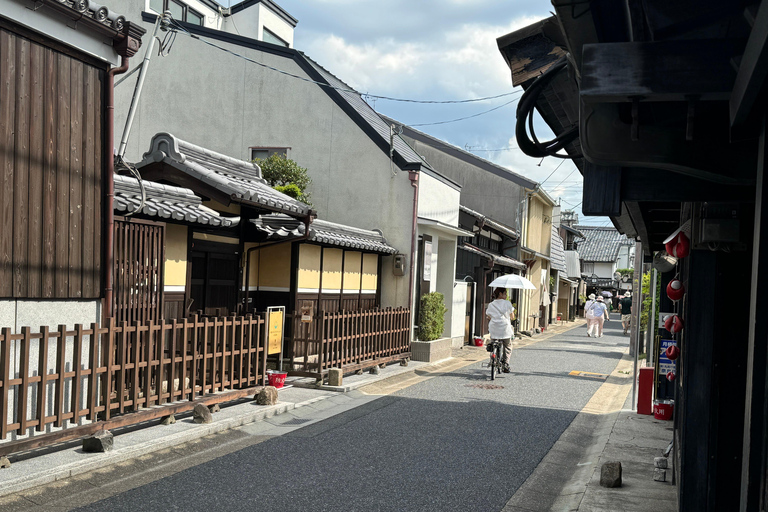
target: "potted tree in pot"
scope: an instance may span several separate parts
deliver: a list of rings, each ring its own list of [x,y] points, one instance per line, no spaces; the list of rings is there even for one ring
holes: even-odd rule
[[[451,337],[442,337],[447,309],[444,303],[444,296],[437,291],[423,295],[420,300],[419,317],[417,336],[419,340],[412,342],[412,360],[417,361],[432,362],[448,358],[451,354]]]

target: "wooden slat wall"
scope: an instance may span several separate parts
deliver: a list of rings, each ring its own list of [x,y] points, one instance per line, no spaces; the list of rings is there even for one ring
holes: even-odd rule
[[[114,242],[114,315],[117,322],[139,322],[158,321],[163,318],[163,282],[165,230],[165,224],[142,220],[133,220],[129,222],[122,220],[116,220]]]
[[[101,258],[103,149],[102,144],[105,70],[57,51],[5,28],[0,28],[0,145],[3,149],[0,153],[0,298],[99,298],[101,291]]]

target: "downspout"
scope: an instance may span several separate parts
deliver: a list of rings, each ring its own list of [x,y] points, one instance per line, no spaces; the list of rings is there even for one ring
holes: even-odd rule
[[[268,247],[288,243],[299,242],[308,239],[310,234],[309,227],[312,221],[312,215],[310,214],[304,218],[305,233],[298,237],[259,245],[251,248],[246,251],[246,261],[245,284],[244,311],[247,312],[249,303],[250,267],[251,256],[253,252]]]
[[[416,270],[416,244],[418,228],[418,185],[419,173],[415,170],[409,170],[409,179],[414,191],[413,202],[411,252],[410,256],[411,264],[409,275],[409,306],[412,312],[411,323],[411,329],[414,325],[413,312],[415,308],[414,301],[414,273]]]
[[[483,299],[482,304],[483,304],[481,316],[482,319],[480,332],[482,337],[484,337],[485,332],[484,328],[485,324],[485,316],[484,314],[486,305],[485,298],[485,292],[488,286],[488,276],[492,271],[494,267],[495,263],[492,258],[488,258],[490,265],[489,269],[484,272],[483,279],[483,288],[482,295]]]
[[[105,236],[106,253],[105,258],[105,266],[106,270],[104,294],[105,298],[105,320],[113,316],[114,237],[114,156],[110,154],[107,160],[106,192],[106,222],[107,226]],[[107,84],[106,112],[107,116],[106,125],[106,141],[110,151],[114,152],[114,76],[125,73],[129,66],[129,57],[121,56],[121,66],[109,70],[107,74],[108,79]]]

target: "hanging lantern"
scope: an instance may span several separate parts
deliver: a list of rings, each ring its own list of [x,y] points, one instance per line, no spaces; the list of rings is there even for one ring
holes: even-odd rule
[[[671,361],[672,361],[676,360],[679,356],[680,351],[676,345],[671,345],[666,349],[665,353],[666,357]]]
[[[669,371],[666,375],[666,377],[669,382],[673,382],[675,380],[676,376],[676,375],[673,371]]]
[[[681,299],[685,293],[685,289],[681,281],[677,279],[673,279],[667,286],[667,294],[671,301],[677,301]]]
[[[668,315],[665,319],[664,324],[664,328],[668,331],[672,333],[676,333],[680,332],[683,328],[684,324],[681,318],[677,315]]]
[[[678,259],[686,257],[690,251],[690,240],[685,231],[691,232],[690,231],[688,222],[676,230],[663,241],[665,245],[665,249],[668,254]]]

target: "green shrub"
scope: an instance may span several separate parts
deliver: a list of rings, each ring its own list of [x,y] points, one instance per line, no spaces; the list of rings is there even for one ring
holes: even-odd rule
[[[263,179],[272,187],[280,191],[289,190],[294,193],[294,188],[281,190],[279,187],[284,187],[292,185],[299,189],[299,193],[297,197],[288,192],[283,192],[288,195],[297,199],[311,206],[309,200],[310,194],[306,191],[311,182],[307,169],[300,166],[294,161],[282,154],[276,153],[265,159],[255,159],[252,161],[260,166]]]
[[[275,186],[274,189],[288,196],[301,201],[302,196],[302,192],[300,188],[296,185],[292,183],[287,184]]]
[[[418,339],[422,341],[431,341],[440,338],[443,333],[445,319],[444,315],[448,311],[444,303],[444,295],[435,291],[422,296],[420,300]]]

